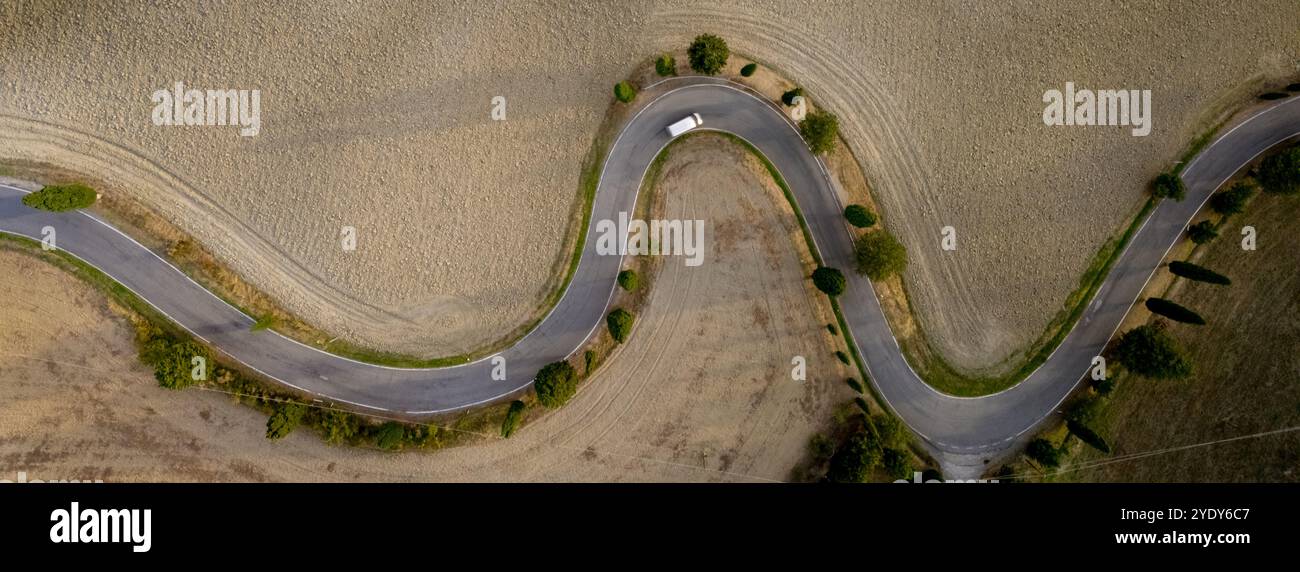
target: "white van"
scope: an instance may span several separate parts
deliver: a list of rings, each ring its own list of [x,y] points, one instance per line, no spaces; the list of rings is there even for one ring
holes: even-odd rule
[[[694,113],[668,126],[667,129],[670,137],[676,137],[690,130],[702,125],[702,119],[698,113]]]

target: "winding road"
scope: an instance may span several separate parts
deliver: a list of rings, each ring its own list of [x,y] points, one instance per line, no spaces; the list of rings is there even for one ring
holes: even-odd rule
[[[571,356],[600,327],[613,294],[621,257],[597,255],[594,234],[589,230],[577,270],[560,301],[537,327],[505,351],[506,380],[492,379],[493,358],[438,369],[402,369],[363,363],[320,351],[269,331],[250,332],[254,320],[198,285],[163,259],[89,212],[48,213],[21,205],[22,189],[0,185],[0,231],[41,240],[43,226],[55,227],[58,247],[103,271],[208,344],[267,377],[320,398],[367,409],[411,415],[445,412],[490,402],[526,388],[542,365]],[[868,279],[849,272],[847,290],[840,298],[843,312],[880,395],[913,430],[941,452],[962,455],[1001,449],[1051,414],[1085,374],[1191,218],[1224,181],[1266,150],[1300,134],[1300,98],[1291,98],[1243,120],[1204,149],[1182,173],[1188,197],[1180,202],[1163,201],[1141,226],[1076,325],[1050,358],[1024,381],[995,395],[962,399],[937,392],[916,376],[902,355]],[[706,129],[724,131],[743,138],[760,150],[782,172],[806,219],[818,251],[827,265],[847,269],[854,267],[852,236],[842,216],[842,205],[821,162],[810,153],[792,123],[773,104],[725,79],[680,78],[666,82],[627,124],[609,151],[593,204],[592,220],[617,219],[619,211],[633,212],[643,175],[669,139],[663,127],[691,113],[700,113]]]

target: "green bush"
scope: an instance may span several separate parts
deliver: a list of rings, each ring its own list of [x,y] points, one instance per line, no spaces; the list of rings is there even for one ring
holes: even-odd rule
[[[874,225],[877,221],[876,216],[865,207],[857,204],[851,204],[846,207],[844,211],[844,215],[848,222],[854,226],[860,228],[868,228]]]
[[[623,343],[630,332],[634,321],[633,315],[622,308],[617,308],[607,316],[607,324],[610,334],[617,343]]]
[[[306,411],[306,406],[300,403],[292,402],[285,402],[277,404],[267,423],[266,439],[275,440],[281,439],[287,436],[298,426]]]
[[[808,114],[799,125],[800,133],[807,143],[811,151],[815,154],[822,154],[830,151],[834,148],[838,131],[838,118],[833,113],[818,110]]]
[[[826,326],[827,331],[833,336],[838,336],[839,332],[837,327],[833,324],[828,323]]]
[[[319,427],[326,442],[330,444],[338,444],[350,442],[360,433],[360,421],[354,414],[345,411],[331,410],[326,410],[320,415]]]
[[[814,272],[811,277],[816,287],[821,291],[829,296],[834,297],[841,295],[844,291],[846,287],[846,279],[842,272],[837,269],[829,267],[819,267]]]
[[[676,75],[676,66],[675,59],[669,54],[662,54],[656,61],[655,67],[656,71],[659,76],[672,76]]]
[[[141,361],[153,367],[155,379],[161,387],[172,389],[182,389],[198,382],[194,377],[196,365],[193,360],[196,356],[203,358],[204,370],[201,374],[204,379],[211,379],[214,365],[210,355],[205,347],[191,341],[177,341],[169,337],[159,335],[145,342],[140,352]]]
[[[832,456],[827,477],[831,482],[842,483],[860,483],[865,481],[871,470],[880,465],[882,454],[881,448],[867,432],[860,430],[850,437],[840,449]]]
[[[863,388],[860,382],[854,378],[850,377],[845,380],[847,385],[857,393],[863,393]]]
[[[1288,195],[1300,192],[1300,147],[1293,147],[1285,151],[1269,157],[1262,162],[1259,168],[1258,179],[1265,192]]]
[[[1060,451],[1047,440],[1040,438],[1036,438],[1028,444],[1025,453],[1029,458],[1048,468],[1055,468],[1059,466],[1060,462]]]
[[[1267,92],[1259,95],[1259,99],[1268,101],[1269,100],[1275,100],[1284,99],[1290,96],[1289,94],[1284,92]]]
[[[396,450],[401,449],[406,438],[406,432],[405,428],[402,424],[392,421],[388,421],[381,425],[375,432],[374,437],[376,446],[385,450]]]
[[[631,102],[635,98],[636,90],[628,81],[621,81],[614,86],[614,93],[618,101],[625,103]]]
[[[566,361],[559,361],[544,366],[535,377],[534,387],[540,403],[547,408],[557,408],[568,402],[576,393],[578,379],[575,369]]]
[[[1165,332],[1163,326],[1158,323],[1140,326],[1127,332],[1120,337],[1113,351],[1115,360],[1137,374],[1156,379],[1174,379],[1187,377],[1192,371],[1192,367],[1175,340]]]
[[[1166,172],[1157,176],[1152,183],[1151,189],[1154,196],[1160,198],[1169,198],[1179,202],[1184,199],[1186,190],[1184,183],[1181,178],[1176,173],[1170,172]]]
[[[1218,232],[1214,225],[1208,220],[1205,220],[1189,226],[1187,230],[1188,237],[1195,243],[1199,245],[1208,243],[1218,236]]]
[[[1078,401],[1072,405],[1065,415],[1066,419],[1071,420],[1087,425],[1093,423],[1098,417],[1105,402],[1101,399],[1097,397],[1088,397]]]
[[[1300,83],[1291,83],[1286,86],[1286,90],[1292,92],[1300,92]]]
[[[1245,181],[1241,181],[1234,184],[1227,189],[1214,195],[1210,201],[1211,208],[1216,212],[1226,216],[1242,212],[1248,199],[1253,195],[1255,189],[1253,184]]]
[[[1109,454],[1111,449],[1107,442],[1099,435],[1081,422],[1072,419],[1067,421],[1067,426],[1068,430],[1082,441],[1105,454]]]
[[[630,269],[621,271],[618,275],[617,280],[620,287],[626,291],[633,291],[639,289],[639,277],[635,271]]]
[[[1196,325],[1204,325],[1206,322],[1198,313],[1167,299],[1153,297],[1146,300],[1145,303],[1146,308],[1152,312],[1169,318],[1175,321],[1185,323]]]
[[[795,103],[794,99],[804,94],[804,89],[800,87],[796,87],[783,93],[780,100],[787,106],[793,106]]]
[[[817,433],[809,440],[809,452],[815,462],[819,463],[830,459],[835,452],[835,446],[833,440],[821,433]]]
[[[906,451],[891,448],[887,448],[883,450],[882,461],[882,465],[888,475],[896,480],[908,478],[912,472],[910,457]]]
[[[850,364],[850,358],[846,352],[838,350],[833,354],[836,356],[837,360],[846,365]]]
[[[586,350],[584,353],[584,364],[585,368],[584,371],[589,375],[593,372],[597,363],[597,354],[592,350]]]
[[[753,76],[756,71],[758,67],[756,63],[750,63],[744,66],[743,66],[740,73],[744,77],[749,77]]]
[[[22,199],[23,204],[32,208],[49,211],[60,212],[90,207],[97,200],[96,192],[88,186],[75,183],[67,185],[46,185],[41,190],[25,195]]]
[[[1221,285],[1231,285],[1231,280],[1227,277],[1204,267],[1189,262],[1181,261],[1174,261],[1169,264],[1169,270],[1176,275],[1191,280]]]
[[[517,431],[522,421],[522,415],[527,405],[521,400],[514,400],[511,404],[503,420],[501,430],[501,437],[508,438]]]
[[[688,57],[691,68],[696,72],[707,75],[717,75],[725,66],[729,56],[729,50],[725,41],[720,37],[710,34],[702,34],[695,38],[688,49]]]
[[[876,429],[880,442],[884,447],[902,450],[908,449],[909,435],[906,428],[898,418],[888,414],[879,414],[872,417],[872,424]]]
[[[856,239],[856,249],[857,269],[860,274],[864,274],[873,280],[882,280],[901,272],[906,268],[908,260],[906,248],[884,229],[868,233]]]

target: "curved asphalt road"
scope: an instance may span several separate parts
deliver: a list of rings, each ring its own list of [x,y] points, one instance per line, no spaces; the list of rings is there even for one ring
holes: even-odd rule
[[[285,384],[326,399],[365,408],[414,415],[444,412],[492,401],[525,388],[542,365],[570,356],[602,323],[621,263],[620,257],[597,255],[590,231],[573,282],[550,314],[530,334],[500,354],[506,359],[507,380],[491,379],[492,359],[441,369],[400,369],[361,363],[320,351],[268,331],[250,332],[252,319],[214,296],[150,251],[89,213],[47,213],[22,206],[20,189],[0,186],[0,231],[41,239],[43,226],[55,227],[59,247],[107,273],[198,337],[247,366]],[[977,398],[957,398],[936,392],[916,376],[902,356],[868,280],[850,273],[847,291],[840,298],[844,313],[879,392],[909,426],[941,451],[960,454],[999,449],[1043,419],[1068,395],[1113,333],[1147,281],[1192,216],[1219,185],[1261,152],[1300,133],[1300,98],[1292,98],[1248,119],[1207,147],[1183,172],[1189,195],[1183,202],[1162,202],[1132,240],[1082,318],[1050,359],[1024,381],[1000,394]],[[774,105],[722,80],[679,77],[632,119],[610,150],[593,205],[592,220],[615,219],[620,211],[632,212],[643,174],[669,139],[663,127],[693,112],[701,114],[705,128],[730,132],[751,142],[781,171],[795,195],[825,263],[844,269],[853,268],[853,246],[840,203],[820,162],[810,154],[794,127]]]

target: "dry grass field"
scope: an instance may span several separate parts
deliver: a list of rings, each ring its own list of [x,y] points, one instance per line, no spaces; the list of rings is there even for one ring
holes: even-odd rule
[[[910,248],[913,262],[905,278],[919,320],[940,353],[960,368],[983,373],[1008,366],[1059,309],[1092,255],[1137,206],[1144,182],[1179,156],[1181,149],[1225,108],[1261,82],[1295,73],[1300,54],[1300,14],[1285,0],[1229,7],[1214,1],[1178,2],[996,4],[981,2],[669,2],[418,3],[287,2],[262,5],[166,2],[150,10],[135,2],[10,2],[0,10],[0,159],[40,160],[85,173],[156,209],[290,311],[350,342],[424,355],[453,355],[494,342],[528,321],[561,275],[582,162],[610,99],[610,86],[656,52],[680,48],[700,31],[720,33],[741,51],[802,82],[818,102],[837,112],[890,228]],[[1150,137],[1133,137],[1120,128],[1047,128],[1040,123],[1042,92],[1068,81],[1087,87],[1153,89],[1155,127]],[[232,127],[154,127],[150,92],[180,80],[199,88],[261,89],[262,125],[259,136],[243,138]],[[958,252],[939,251],[939,229],[949,224],[959,232]],[[337,238],[342,225],[359,229],[358,250],[344,253]],[[507,97],[507,120],[490,120],[491,97]]]
[[[1063,474],[1063,479],[1085,481],[1182,482],[1294,482],[1300,478],[1300,355],[1295,351],[1300,335],[1300,250],[1295,249],[1294,224],[1300,216],[1300,200],[1264,194],[1254,198],[1246,212],[1232,217],[1212,244],[1197,251],[1196,262],[1232,278],[1234,284],[1224,287],[1179,279],[1166,296],[1194,309],[1206,318],[1208,326],[1175,325],[1170,328],[1186,349],[1194,365],[1194,374],[1186,380],[1161,382],[1127,376],[1120,381],[1096,427],[1115,448],[1110,458],[1080,445],[1067,465],[1108,463]],[[1240,247],[1242,225],[1255,226],[1259,238],[1257,251],[1244,252]],[[1289,432],[1270,435],[1249,436],[1291,428]],[[1158,452],[1128,459],[1124,456]]]

